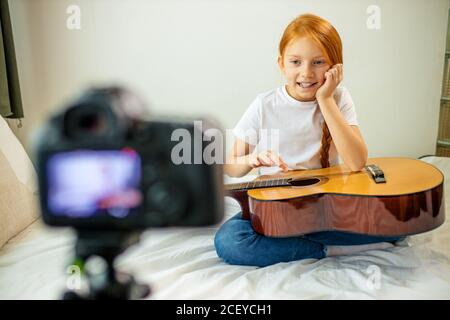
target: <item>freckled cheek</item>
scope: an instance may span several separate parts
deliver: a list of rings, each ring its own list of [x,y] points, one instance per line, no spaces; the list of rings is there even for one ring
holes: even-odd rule
[[[325,77],[325,72],[323,72],[319,77],[319,84],[322,85],[325,81],[326,80]]]
[[[330,68],[331,67],[325,67],[321,70],[320,75],[321,83],[324,83],[326,81],[325,74]]]
[[[296,83],[298,77],[298,73],[296,72],[291,72],[287,74],[287,78],[289,82],[290,80],[292,83]]]
[[[299,72],[294,68],[287,70],[287,75],[291,77],[293,77],[297,75],[298,75]]]

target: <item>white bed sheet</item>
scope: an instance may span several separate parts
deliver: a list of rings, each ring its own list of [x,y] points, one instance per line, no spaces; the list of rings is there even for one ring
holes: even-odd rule
[[[279,264],[263,268],[227,265],[217,257],[213,244],[214,235],[218,226],[206,228],[183,228],[155,229],[145,232],[139,244],[128,249],[117,261],[118,268],[134,274],[139,281],[150,284],[153,291],[150,299],[450,299],[450,223],[448,217],[444,225],[430,232],[410,237],[398,246],[385,250],[374,250],[350,256],[331,257],[320,260],[311,259]],[[0,299],[59,299],[70,277],[66,270],[72,255],[74,235],[70,229],[50,229],[38,221],[9,242],[0,252]],[[436,165],[445,175],[446,214],[450,216],[450,158],[427,157],[423,160]],[[240,209],[234,200],[226,198],[226,220]]]

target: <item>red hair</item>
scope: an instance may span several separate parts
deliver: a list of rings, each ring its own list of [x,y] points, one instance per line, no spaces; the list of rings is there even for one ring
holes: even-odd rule
[[[332,65],[340,63],[343,64],[342,45],[341,39],[335,28],[326,20],[318,16],[311,14],[303,14],[294,19],[287,27],[284,32],[279,44],[279,55],[283,58],[286,47],[294,40],[303,37],[313,40],[321,49],[326,58],[327,62]]]
[[[299,38],[304,37],[308,38],[315,42],[321,49],[329,65],[343,64],[342,43],[341,39],[335,28],[326,20],[318,16],[311,14],[303,14],[294,19],[286,28],[280,41],[279,46],[279,55],[282,62],[283,60],[285,51],[287,46],[293,41]],[[327,125],[324,120],[323,125],[322,145],[320,152],[320,159],[322,167],[329,167],[329,151],[331,144],[332,138]]]

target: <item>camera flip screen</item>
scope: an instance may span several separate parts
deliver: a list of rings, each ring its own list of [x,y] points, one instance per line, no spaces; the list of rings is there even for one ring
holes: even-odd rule
[[[127,217],[133,208],[138,207],[142,201],[142,195],[140,191],[141,169],[141,160],[137,152],[131,149],[121,150],[80,150],[56,153],[48,159],[46,171],[47,175],[48,189],[47,198],[48,208],[51,214],[69,218],[89,218],[99,216],[121,218]]]

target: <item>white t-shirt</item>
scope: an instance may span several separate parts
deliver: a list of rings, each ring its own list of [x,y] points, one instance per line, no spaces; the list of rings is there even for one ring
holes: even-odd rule
[[[322,124],[324,120],[317,101],[301,102],[289,96],[284,85],[278,88],[261,94],[256,97],[233,130],[235,136],[256,147],[254,152],[261,152],[267,150],[271,150],[278,153],[291,169],[310,169],[321,168],[320,159],[320,154],[322,134]],[[343,86],[336,88],[334,95],[335,100],[342,114],[348,125],[358,125],[354,104],[348,90]],[[329,153],[330,166],[339,163],[338,155],[334,144],[332,142]],[[259,174],[273,174],[281,169],[276,166],[271,167],[259,167]]]

